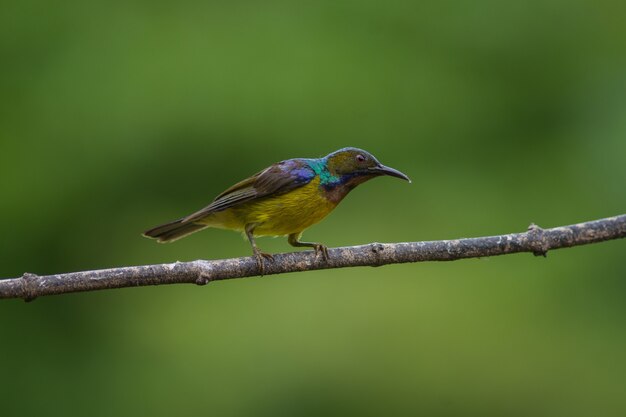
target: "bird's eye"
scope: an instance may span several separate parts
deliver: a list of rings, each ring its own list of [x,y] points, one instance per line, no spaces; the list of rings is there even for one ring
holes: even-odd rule
[[[356,156],[356,160],[359,162],[363,162],[365,161],[365,157],[363,155],[359,154]]]

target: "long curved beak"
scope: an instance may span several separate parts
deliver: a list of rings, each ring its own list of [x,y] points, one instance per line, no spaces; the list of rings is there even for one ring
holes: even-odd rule
[[[369,168],[369,170],[379,175],[385,175],[394,177],[402,179],[407,181],[411,184],[411,181],[409,177],[403,173],[393,168],[380,164],[375,167]]]

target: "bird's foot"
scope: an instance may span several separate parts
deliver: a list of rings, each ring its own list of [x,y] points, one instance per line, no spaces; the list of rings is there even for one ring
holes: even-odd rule
[[[328,247],[322,244],[315,244],[314,248],[317,256],[320,254],[321,254],[324,260],[327,261],[329,260],[328,249]]]
[[[263,252],[257,249],[258,250],[254,250],[254,255],[256,259],[257,264],[261,273],[260,275],[263,276],[265,272],[265,261],[266,259],[273,262],[275,260],[274,259],[273,255],[265,252]]]

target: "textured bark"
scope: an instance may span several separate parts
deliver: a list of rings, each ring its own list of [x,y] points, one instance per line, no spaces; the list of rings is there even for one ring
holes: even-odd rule
[[[545,256],[549,250],[588,244],[626,237],[626,214],[613,217],[572,225],[546,229],[531,224],[527,232],[495,236],[436,241],[396,243],[373,243],[365,245],[329,249],[329,261],[311,251],[276,254],[273,261],[265,261],[265,275],[313,270],[362,266],[380,266],[388,264],[430,261],[449,261],[467,258],[485,257],[524,252]],[[188,283],[204,285],[212,281],[255,276],[261,274],[254,256],[238,258],[217,260],[202,260],[155,265],[137,266],[40,276],[26,272],[21,278],[0,280],[0,298],[21,298],[29,302],[39,296],[127,287]]]

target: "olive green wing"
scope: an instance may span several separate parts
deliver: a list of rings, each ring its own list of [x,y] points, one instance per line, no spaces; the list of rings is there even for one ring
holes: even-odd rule
[[[224,210],[255,199],[266,197],[270,195],[279,195],[300,187],[310,182],[316,175],[312,168],[306,163],[306,160],[296,159],[292,159],[275,164],[256,174],[234,185],[226,190],[216,197],[214,201],[206,207],[182,219],[183,223],[195,222],[212,213]]]

